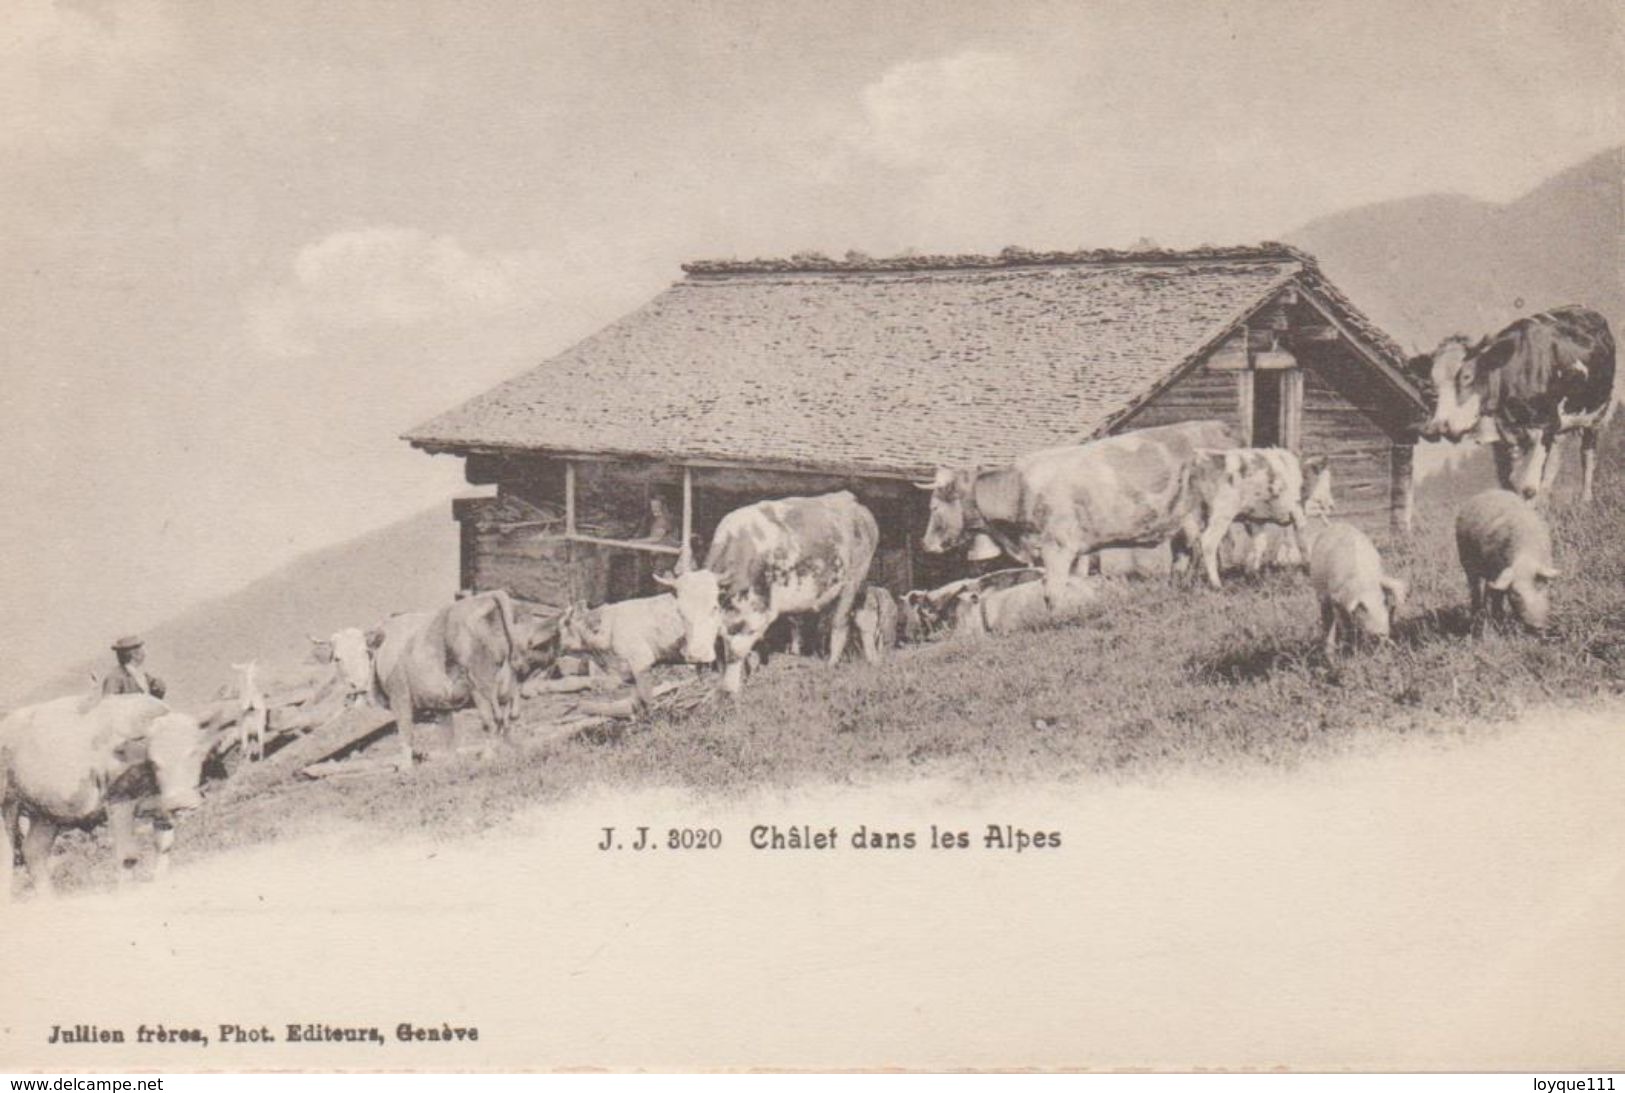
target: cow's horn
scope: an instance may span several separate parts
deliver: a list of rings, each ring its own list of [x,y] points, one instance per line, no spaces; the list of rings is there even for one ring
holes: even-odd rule
[[[928,481],[930,482],[915,480],[911,482],[916,488],[927,491],[932,491],[936,489],[936,481]]]
[[[674,570],[674,575],[679,577],[695,568],[692,550],[686,542],[680,549]]]
[[[1546,580],[1554,580],[1561,576],[1561,571],[1550,566],[1541,566],[1536,571],[1536,576]]]
[[[318,645],[327,644],[331,644],[331,638],[320,638],[307,633],[306,638],[311,642]]]

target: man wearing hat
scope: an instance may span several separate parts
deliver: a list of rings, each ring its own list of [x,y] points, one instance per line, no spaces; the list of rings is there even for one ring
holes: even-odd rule
[[[119,638],[112,647],[119,665],[102,680],[102,694],[146,693],[158,698],[163,698],[166,688],[159,678],[144,671],[141,666],[144,660],[144,649],[142,640],[136,636],[132,635]]]

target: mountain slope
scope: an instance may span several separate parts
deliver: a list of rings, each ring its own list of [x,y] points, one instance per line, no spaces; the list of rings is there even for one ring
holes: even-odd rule
[[[356,538],[311,552],[234,593],[198,605],[146,632],[148,667],[167,682],[170,698],[183,708],[208,697],[232,676],[230,664],[254,658],[273,663],[291,663],[304,658],[308,634],[324,636],[344,626],[367,626],[393,612],[425,608],[451,599],[458,586],[458,528],[445,504]],[[112,664],[111,653],[69,669],[28,697],[32,701],[86,688],[90,671],[105,672]]]
[[[1595,156],[1555,176],[1516,201],[1498,205],[1458,195],[1430,195],[1371,205],[1315,220],[1285,238],[1316,255],[1328,276],[1401,343],[1416,350],[1429,349],[1450,332],[1490,333],[1519,316],[1562,304],[1585,304],[1601,311],[1617,329],[1625,326],[1625,243],[1625,148],[1616,148]]]

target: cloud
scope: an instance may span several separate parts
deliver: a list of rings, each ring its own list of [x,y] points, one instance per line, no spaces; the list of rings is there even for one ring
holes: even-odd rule
[[[971,49],[933,60],[898,63],[861,91],[862,122],[848,134],[853,147],[888,165],[909,168],[940,166],[959,156],[1003,148],[1018,148],[1061,123],[1070,88],[1008,54]]]
[[[473,252],[452,236],[435,236],[414,228],[378,226],[336,232],[301,249],[294,258],[286,281],[256,290],[246,305],[250,333],[260,350],[277,357],[311,356],[317,340],[326,332],[411,327],[436,322],[477,319],[537,304],[549,296],[550,264],[540,252],[530,250]]]
[[[118,113],[142,78],[162,72],[162,62],[175,51],[177,36],[167,7],[159,0],[125,0],[94,12],[51,0],[10,0],[0,31],[0,99],[6,106],[0,113],[0,149],[42,148],[65,154],[95,149],[116,125]]]

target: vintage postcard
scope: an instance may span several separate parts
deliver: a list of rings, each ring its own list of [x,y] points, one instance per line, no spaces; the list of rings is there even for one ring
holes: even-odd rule
[[[1625,18],[1609,1],[1126,3],[1115,2],[182,4],[166,0],[15,0],[0,17],[4,499],[0,719],[0,1071],[1070,1070],[1582,1072],[1624,1066],[1625,452],[1615,340],[1625,328]]]

